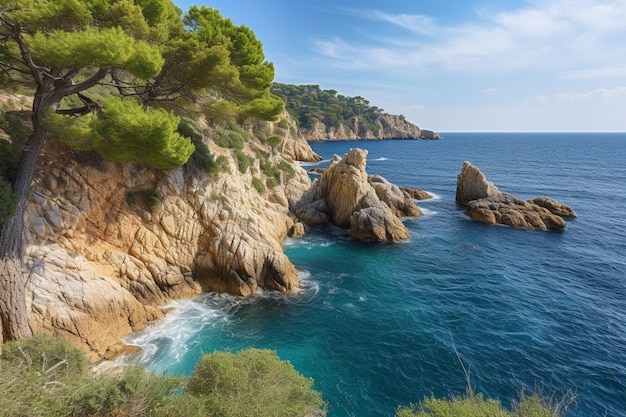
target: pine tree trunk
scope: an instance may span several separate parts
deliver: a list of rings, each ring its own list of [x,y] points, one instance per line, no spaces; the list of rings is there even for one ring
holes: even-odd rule
[[[38,158],[42,151],[47,134],[47,130],[43,122],[45,102],[41,95],[36,95],[33,107],[33,131],[25,145],[21,154],[15,178],[12,185],[13,192],[19,199],[17,210],[15,215],[0,225],[0,324],[3,342],[20,339],[32,335],[32,331],[29,324],[26,303],[26,274],[23,262],[24,245],[23,238],[25,225],[24,216],[30,187],[36,170]]]
[[[13,340],[18,340],[33,335],[28,320],[25,295],[26,277],[21,258],[11,257],[0,260],[0,328],[2,331],[2,342]]]

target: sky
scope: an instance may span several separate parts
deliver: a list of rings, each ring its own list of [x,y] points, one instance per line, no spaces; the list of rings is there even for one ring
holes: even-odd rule
[[[336,90],[344,96],[361,96],[388,113],[402,115],[422,128],[442,132],[626,132],[626,0],[326,0],[306,1],[286,0],[173,0],[184,11],[192,5],[212,7],[238,25],[249,26],[263,44],[266,59],[275,65],[275,82],[291,84],[315,84],[326,90]]]

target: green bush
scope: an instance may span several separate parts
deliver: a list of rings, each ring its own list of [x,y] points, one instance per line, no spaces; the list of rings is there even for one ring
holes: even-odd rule
[[[264,193],[266,190],[266,189],[262,181],[258,178],[254,177],[251,182],[253,187],[260,193]]]
[[[253,163],[254,159],[240,150],[235,150],[235,158],[237,162],[238,168],[241,173],[245,173],[248,169]]]
[[[182,387],[182,378],[152,375],[141,368],[128,368],[119,375],[88,380],[84,385],[74,396],[68,407],[70,415],[83,416],[111,416],[115,410],[124,412],[117,414],[127,416],[152,416],[163,404],[167,404],[171,399],[174,393]]]
[[[126,196],[126,202],[131,206],[135,206],[143,209],[147,209],[152,212],[158,208],[162,204],[162,200],[156,192],[157,191],[146,189],[131,191],[127,191]]]
[[[229,417],[270,417],[279,416],[284,417],[321,416],[325,415],[325,405],[319,393],[311,389],[313,381],[298,374],[290,363],[279,359],[273,350],[249,349],[235,354],[228,352],[218,352],[203,356],[191,377],[187,386],[188,393],[205,399],[205,405],[213,412],[212,416]]]
[[[226,130],[217,132],[214,139],[216,144],[222,147],[227,148],[238,150],[243,149],[244,141],[244,136],[239,132],[232,130]]]
[[[469,394],[465,396],[449,399],[426,398],[422,403],[408,407],[400,407],[395,417],[564,417],[567,406],[573,401],[574,396],[568,393],[561,402],[555,403],[536,393],[529,396],[522,393],[520,401],[514,404],[511,411],[504,409],[498,400],[483,398],[482,394],[473,395]]]
[[[224,166],[224,156],[220,161],[220,157],[216,158],[214,156],[204,141],[202,136],[192,125],[188,120],[181,120],[177,130],[180,135],[190,138],[195,148],[195,149],[190,158],[186,164],[197,168],[215,177],[221,172],[227,171],[227,162]]]
[[[87,364],[83,352],[72,346],[65,340],[49,336],[37,336],[18,342],[10,342],[2,346],[2,353],[0,357],[0,416],[4,417],[23,416],[65,416],[70,394],[80,388],[81,384],[87,377]]]
[[[271,146],[274,147],[278,145],[283,141],[283,137],[282,137],[279,135],[274,134],[266,138],[267,139],[263,140]]]
[[[12,193],[12,189],[10,184],[5,181],[0,177],[0,223],[1,223],[10,218],[16,213],[18,203],[18,199],[16,195]]]

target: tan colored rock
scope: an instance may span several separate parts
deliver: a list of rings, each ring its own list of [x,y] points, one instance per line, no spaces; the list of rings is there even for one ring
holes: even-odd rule
[[[313,125],[311,128],[301,129],[302,134],[307,141],[348,140],[361,140],[365,139],[370,140],[395,139],[442,139],[440,135],[430,130],[422,130],[416,125],[408,121],[404,117],[388,114],[383,114],[374,121],[374,130],[371,129],[371,125],[362,121],[360,117],[356,116],[346,123],[341,123],[337,126],[329,126],[318,120]]]
[[[160,307],[173,299],[192,297],[204,290],[217,290],[245,296],[260,290],[294,291],[299,285],[296,269],[283,253],[281,243],[295,224],[290,209],[312,184],[305,170],[294,164],[294,173],[281,173],[282,184],[262,194],[251,187],[252,170],[240,174],[228,150],[207,142],[213,154],[227,156],[230,161],[230,172],[216,178],[205,176],[186,168],[163,172],[132,165],[122,165],[103,161],[95,155],[72,151],[50,140],[41,158],[25,217],[26,261],[32,271],[27,290],[30,308],[30,322],[35,331],[62,334],[84,347],[91,359],[111,358],[131,350],[120,338],[163,316]],[[267,149],[276,164],[286,158],[284,154]],[[253,171],[265,181],[258,162]],[[247,147],[244,151],[254,155]]]
[[[353,236],[358,239],[367,239],[383,241],[399,241],[409,238],[408,232],[398,216],[417,216],[421,213],[411,198],[402,192],[399,188],[379,176],[369,177],[366,171],[366,163],[367,151],[359,149],[351,149],[343,158],[335,157],[319,179],[315,180],[311,188],[296,205],[295,212],[299,219],[310,225],[331,223],[343,228],[350,228]]]
[[[561,216],[575,217],[573,210],[564,204],[547,197],[540,197],[534,200],[525,201],[509,194],[500,192],[492,183],[488,181],[480,170],[468,162],[464,162],[463,168],[457,179],[457,190],[456,201],[466,207],[465,213],[472,219],[488,224],[501,224],[519,228],[546,230],[561,230],[567,225]]]
[[[461,172],[457,177],[456,200],[457,204],[466,205],[469,201],[487,198],[492,198],[500,195],[501,193],[494,184],[486,180],[486,178],[480,170],[467,161],[465,161]]]
[[[575,218],[576,216],[575,212],[568,206],[555,200],[545,196],[541,196],[534,199],[531,201],[534,203],[549,210],[552,213],[558,216]]]
[[[399,187],[401,191],[410,197],[410,198],[418,200],[426,200],[432,198],[433,196],[429,193],[425,191],[413,188],[405,187]]]

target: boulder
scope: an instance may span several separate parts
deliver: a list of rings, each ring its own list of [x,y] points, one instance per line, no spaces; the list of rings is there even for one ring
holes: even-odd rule
[[[562,230],[566,224],[562,217],[576,217],[574,211],[566,205],[548,197],[539,197],[533,200],[525,201],[514,196],[500,191],[494,184],[488,181],[480,170],[466,161],[463,166],[461,173],[457,176],[457,186],[456,201],[466,208],[465,213],[472,219],[488,224],[501,224],[519,228],[545,230]]]
[[[407,239],[409,234],[399,217],[418,216],[422,214],[411,197],[402,192],[398,187],[379,176],[368,176],[366,169],[367,150],[352,149],[342,158],[334,157],[328,169],[324,170],[320,178],[315,180],[311,188],[296,206],[295,212],[299,219],[309,225],[331,223],[342,228],[350,228],[352,236],[358,239],[384,241],[398,241]]]

